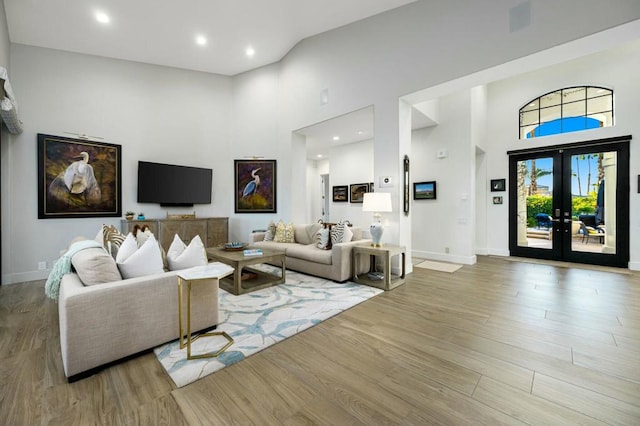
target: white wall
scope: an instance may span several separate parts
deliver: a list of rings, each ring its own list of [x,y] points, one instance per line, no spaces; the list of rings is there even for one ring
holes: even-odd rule
[[[532,146],[546,146],[585,140],[628,135],[633,136],[630,146],[630,235],[637,235],[640,230],[640,197],[637,192],[637,177],[640,173],[640,152],[637,139],[640,135],[640,103],[637,98],[640,93],[640,82],[637,77],[640,73],[640,40],[621,47],[494,83],[488,85],[488,141],[487,167],[490,172],[489,179],[509,176],[507,151]],[[556,89],[575,85],[592,85],[608,87],[614,90],[614,116],[615,126],[522,141],[518,140],[518,110],[525,102]],[[498,254],[508,250],[508,211],[506,203],[502,208],[493,208],[488,216],[487,227],[493,231],[487,234],[488,252]],[[640,240],[631,237],[630,241],[631,269],[640,269]]]
[[[0,123],[0,193],[3,194],[0,216],[0,226],[6,236],[7,223],[6,219],[9,209],[8,205],[4,198],[4,193],[8,190],[7,179],[8,174],[7,172],[10,159],[10,153],[9,149],[12,137],[7,130],[6,126]],[[0,66],[8,70],[10,78],[12,74],[10,66],[10,45],[4,5],[3,1],[0,5]],[[9,248],[8,244],[5,244],[5,237],[3,236],[0,242],[1,246],[1,252],[5,253]],[[4,262],[2,262],[2,270],[0,270],[0,277],[5,267]]]
[[[412,237],[413,256],[425,258],[471,264],[475,262],[475,188],[472,184],[475,180],[475,148],[472,144],[471,109],[471,91],[463,91],[440,99],[439,114],[439,125],[415,131],[413,135],[411,150],[411,182],[436,181],[437,196],[435,200],[413,200],[413,186],[411,195]],[[440,158],[436,156],[439,151],[446,151],[446,158]]]
[[[19,98],[21,117],[25,125],[25,131],[13,139],[10,163],[7,170],[9,191],[2,193],[3,205],[9,208],[3,229],[3,239],[11,250],[3,250],[3,283],[42,278],[43,271],[36,271],[38,261],[47,261],[48,268],[71,239],[78,235],[93,237],[102,223],[119,224],[119,218],[37,220],[37,188],[36,133],[44,133],[64,136],[67,131],[103,137],[104,141],[122,145],[122,210],[144,211],[147,217],[165,217],[167,213],[190,212],[194,209],[163,209],[153,204],[137,205],[137,160],[145,160],[213,168],[213,204],[194,206],[197,216],[228,216],[232,210],[233,158],[228,151],[231,139],[231,115],[232,95],[231,78],[209,74],[18,45],[12,45],[12,83]]]

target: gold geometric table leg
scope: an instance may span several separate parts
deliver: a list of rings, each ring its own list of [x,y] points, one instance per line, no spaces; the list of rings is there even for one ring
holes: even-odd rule
[[[183,279],[178,276],[178,289],[179,293],[178,298],[179,308],[178,306],[179,324],[179,336],[180,349],[187,347],[187,360],[217,357],[234,343],[233,338],[224,331],[215,331],[202,333],[192,338],[191,329],[191,280],[186,280],[187,288],[187,318],[186,341],[186,346],[183,339],[184,337],[182,322],[182,314],[183,298],[182,294],[183,288]],[[227,341],[224,347],[215,352],[195,355],[191,355],[191,343],[201,337],[206,337],[209,336],[223,336]]]

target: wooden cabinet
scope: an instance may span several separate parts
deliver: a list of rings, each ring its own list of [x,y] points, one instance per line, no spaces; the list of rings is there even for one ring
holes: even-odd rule
[[[228,218],[219,218],[174,219],[156,219],[134,220],[129,221],[125,220],[121,220],[121,229],[124,234],[131,232],[136,225],[142,226],[148,225],[150,230],[160,242],[162,247],[167,251],[176,233],[187,245],[195,235],[200,235],[205,247],[214,247],[228,242]]]

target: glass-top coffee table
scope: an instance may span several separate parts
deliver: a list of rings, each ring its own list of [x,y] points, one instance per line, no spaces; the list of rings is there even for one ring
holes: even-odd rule
[[[234,295],[238,295],[284,283],[286,270],[285,263],[285,250],[261,248],[263,255],[245,255],[243,250],[233,251],[228,251],[223,248],[217,247],[206,248],[207,255],[209,259],[224,263],[234,268],[233,276],[220,279],[220,287]],[[266,263],[281,265],[281,270],[279,275],[277,275],[254,268],[248,266]],[[247,247],[248,250],[253,247]]]

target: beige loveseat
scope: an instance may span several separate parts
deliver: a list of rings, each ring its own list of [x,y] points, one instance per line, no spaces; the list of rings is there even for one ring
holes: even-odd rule
[[[270,241],[264,241],[265,232],[252,232],[250,241],[253,246],[259,248],[272,248],[285,250],[286,268],[311,275],[322,277],[338,282],[343,282],[351,279],[353,275],[352,266],[352,248],[356,245],[370,242],[371,240],[363,239],[362,228],[355,226],[349,227],[353,233],[352,241],[333,244],[330,249],[321,249],[317,247],[313,236],[309,236],[308,228],[312,225],[294,225],[296,243],[286,243]],[[362,268],[358,273],[369,271],[369,258],[360,263]]]
[[[76,273],[67,274],[62,278],[58,302],[61,350],[65,374],[70,382],[80,379],[94,373],[106,364],[131,356],[178,338],[178,296],[176,271],[148,276],[127,279],[85,287]],[[192,287],[191,330],[213,329],[218,323],[218,283],[217,278],[200,282]]]

